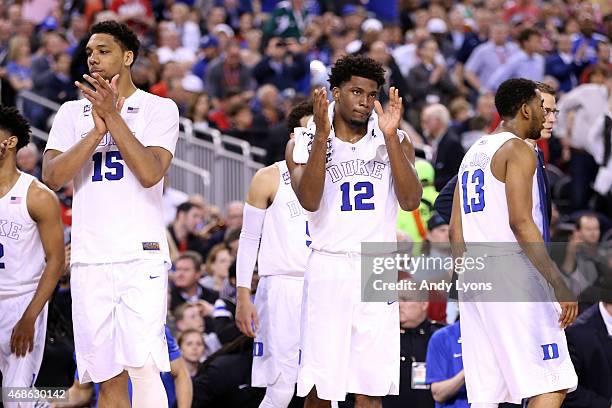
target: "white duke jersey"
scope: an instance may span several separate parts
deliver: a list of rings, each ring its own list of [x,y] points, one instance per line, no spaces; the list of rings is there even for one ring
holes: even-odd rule
[[[510,227],[505,184],[495,178],[491,169],[491,163],[494,155],[505,143],[514,138],[521,139],[509,132],[504,132],[499,134],[485,135],[472,145],[462,160],[458,175],[458,184],[461,207],[461,216],[464,242],[475,242],[479,243],[490,242],[501,243],[517,241]],[[537,226],[542,233],[542,216],[540,208],[540,197],[538,193],[537,172],[534,172],[532,189],[533,205],[532,215]]]
[[[36,222],[31,218],[27,208],[27,196],[28,190],[35,178],[29,174],[21,173],[16,183],[0,200],[0,298],[5,298],[27,294],[36,290],[45,265],[45,255]]]
[[[258,257],[258,272],[260,276],[283,275],[304,276],[307,259],[310,253],[309,244],[307,218],[292,188],[289,170],[285,161],[276,162],[280,175],[279,187],[271,205],[266,211],[263,226],[262,235]]]
[[[101,263],[122,262],[138,259],[161,259],[170,262],[164,223],[162,197],[163,179],[151,188],[144,188],[126,164],[111,134],[107,133],[102,139],[92,156],[74,178],[74,189],[71,263]],[[161,147],[174,155],[179,129],[178,108],[172,100],[138,90],[126,99],[121,111],[121,116],[134,135],[144,147],[155,146]],[[56,115],[45,150],[65,152],[87,135],[94,126],[91,103],[86,99],[65,102]]]
[[[326,165],[325,183],[319,209],[309,214],[309,231],[312,238],[311,248],[318,251],[335,252],[361,252],[361,242],[396,242],[396,220],[398,205],[388,155],[382,134],[369,127],[368,132],[362,139],[353,144],[333,138],[333,149]]]

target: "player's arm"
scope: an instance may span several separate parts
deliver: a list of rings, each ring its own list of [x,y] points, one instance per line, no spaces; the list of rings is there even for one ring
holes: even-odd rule
[[[192,381],[182,356],[170,361],[171,373],[174,380],[177,403],[177,408],[188,408],[192,406],[193,392],[193,386]]]
[[[459,191],[459,183],[456,183],[455,185],[452,203],[451,219],[449,225],[449,237],[451,245],[451,249],[453,258],[461,258],[466,250],[462,229],[461,210]]]
[[[30,215],[37,225],[44,250],[46,263],[40,280],[34,296],[20,319],[14,327],[11,337],[11,351],[19,357],[25,355],[33,350],[34,342],[34,326],[37,318],[44,306],[51,296],[64,269],[65,253],[63,238],[63,229],[61,221],[59,203],[55,194],[39,182],[35,181],[30,185],[27,196],[27,207]]]
[[[511,141],[502,147],[498,152],[502,153],[501,159],[506,158],[506,168],[505,185],[510,227],[516,239],[531,262],[553,288],[556,296],[562,308],[562,312],[559,320],[563,329],[572,323],[577,316],[578,308],[573,295],[566,285],[557,267],[550,257],[545,247],[542,236],[532,217],[532,182],[536,167],[536,157],[531,148],[525,143],[521,141]]]
[[[323,192],[325,179],[325,170],[327,147],[327,139],[329,135],[331,127],[329,120],[328,111],[329,103],[327,99],[327,92],[323,87],[314,91],[313,100],[313,105],[314,121],[316,126],[316,130],[310,153],[306,165],[298,165],[293,160],[294,141],[290,141],[287,146],[285,157],[290,171],[292,182],[292,186],[300,203],[304,209],[311,212],[316,211],[319,207]]]
[[[259,170],[252,179],[243,212],[243,225],[240,236],[236,263],[237,291],[236,325],[243,334],[254,338],[259,324],[256,309],[251,300],[251,285],[253,272],[257,258],[258,250],[262,233],[266,210],[271,205],[279,186],[279,170],[277,166],[273,165]]]

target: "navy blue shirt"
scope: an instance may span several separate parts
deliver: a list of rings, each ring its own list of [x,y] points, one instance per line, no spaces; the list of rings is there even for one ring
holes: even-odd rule
[[[463,370],[460,328],[459,320],[453,324],[440,329],[433,334],[429,342],[426,360],[426,383],[429,384],[450,379]],[[436,408],[460,408],[469,407],[467,400],[467,391],[464,383],[455,396],[443,403],[436,402]]]

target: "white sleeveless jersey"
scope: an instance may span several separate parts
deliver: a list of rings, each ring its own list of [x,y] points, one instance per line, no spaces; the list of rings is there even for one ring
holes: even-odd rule
[[[290,175],[285,160],[275,163],[279,170],[280,176],[279,187],[271,205],[266,209],[258,258],[258,272],[260,276],[281,275],[303,276],[306,266],[307,259],[310,253],[307,220],[305,213],[292,189]]]
[[[470,148],[463,158],[458,175],[458,182],[461,211],[463,235],[465,242],[489,242],[496,243],[517,242],[513,232],[510,227],[505,184],[495,178],[491,170],[491,162],[494,155],[502,145],[514,138],[520,139],[515,135],[509,132],[483,136]],[[536,172],[534,172],[532,190],[533,206],[532,215],[537,226],[542,233],[542,218]]]
[[[122,262],[138,259],[162,259],[169,262],[168,247],[163,219],[163,207],[162,200],[163,180],[150,188],[144,188],[125,163],[111,134],[107,132],[94,152],[74,178],[74,189],[71,263],[99,263]],[[138,90],[126,99],[120,114],[134,135],[145,147],[159,146],[173,154],[178,136],[178,108],[172,100],[160,97]],[[65,152],[87,135],[94,126],[90,102],[85,99],[64,103],[57,114],[52,127],[46,148]]]
[[[6,195],[0,198],[0,298],[4,298],[27,294],[36,290],[45,265],[45,255],[36,222],[31,218],[27,208],[27,195],[29,187],[35,178],[29,174],[21,173],[17,182]]]
[[[325,183],[322,197],[318,211],[309,213],[309,231],[312,238],[311,249],[330,252],[361,252],[361,242],[396,242],[396,219],[398,208],[398,202],[394,189],[390,164],[383,136],[370,129],[362,139],[353,144],[341,141],[336,136],[333,140],[333,149],[326,165]]]

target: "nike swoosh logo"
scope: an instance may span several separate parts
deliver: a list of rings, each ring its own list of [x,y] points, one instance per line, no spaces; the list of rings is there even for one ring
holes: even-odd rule
[[[152,279],[159,278],[159,274],[158,276],[149,276],[149,279]]]
[[[387,305],[391,305],[392,304],[396,302],[394,301],[387,301]]]
[[[462,354],[460,353],[455,353],[454,352],[453,357],[456,358],[462,357]]]

